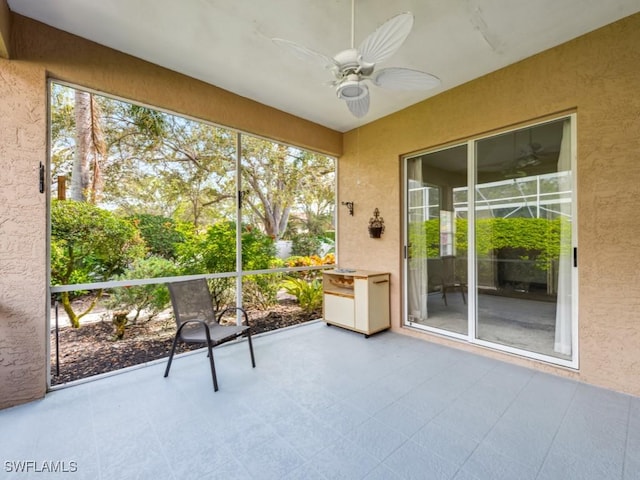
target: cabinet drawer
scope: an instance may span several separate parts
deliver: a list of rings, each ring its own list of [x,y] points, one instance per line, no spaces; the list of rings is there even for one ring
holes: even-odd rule
[[[338,295],[333,295],[325,292],[324,297],[323,311],[324,309],[324,321],[352,328],[354,327],[354,299]]]

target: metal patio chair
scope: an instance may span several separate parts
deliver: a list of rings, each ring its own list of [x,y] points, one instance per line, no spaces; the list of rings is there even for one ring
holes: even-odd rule
[[[251,337],[251,332],[246,311],[238,307],[229,307],[216,314],[207,281],[203,279],[199,279],[168,283],[169,290],[177,328],[164,376],[168,376],[176,346],[179,340],[188,344],[206,344],[207,348],[214,388],[214,391],[218,391],[218,385],[213,354],[213,347],[243,336],[247,337],[253,369],[255,366],[255,361]],[[244,317],[244,325],[221,325],[220,321],[224,314],[231,311],[240,311]]]
[[[467,289],[467,284],[459,279],[456,274],[456,266],[455,264],[456,258],[452,256],[442,257],[442,266],[443,270],[442,277],[441,291],[445,306],[448,306],[447,296],[447,292],[458,290],[461,294],[463,302],[466,305],[465,289]]]

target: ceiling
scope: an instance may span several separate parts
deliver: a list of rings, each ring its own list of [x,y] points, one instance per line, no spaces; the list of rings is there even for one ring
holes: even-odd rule
[[[333,78],[331,73],[312,63],[303,62],[271,41],[275,37],[293,41],[330,57],[351,46],[351,0],[8,0],[9,8],[14,12],[192,77],[339,131],[347,131],[547,49],[639,11],[640,1],[633,0],[355,0],[355,46],[387,19],[400,12],[411,11],[415,17],[413,29],[399,51],[379,67],[400,66],[428,72],[440,78],[442,86],[428,91],[398,92],[371,86],[371,108],[366,116],[356,119],[326,83]]]

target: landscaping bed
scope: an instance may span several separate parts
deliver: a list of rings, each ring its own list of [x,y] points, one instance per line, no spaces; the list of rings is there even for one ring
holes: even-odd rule
[[[168,357],[176,327],[170,310],[148,321],[143,319],[127,326],[124,337],[118,341],[115,337],[114,327],[107,314],[103,314],[100,320],[82,324],[79,329],[66,326],[59,328],[58,334],[59,354],[59,373],[57,372],[56,355],[56,341],[55,328],[51,333],[51,385],[58,385],[104,373]],[[295,301],[285,300],[265,311],[257,310],[248,311],[249,319],[253,335],[306,322],[320,317],[319,313],[304,313]],[[177,353],[200,348],[200,346],[178,344]]]

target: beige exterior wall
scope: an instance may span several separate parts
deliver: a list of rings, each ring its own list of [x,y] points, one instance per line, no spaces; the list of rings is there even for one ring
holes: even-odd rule
[[[640,221],[640,106],[640,15],[635,15],[558,47],[481,78],[346,134],[344,140],[344,154],[339,163],[339,193],[341,201],[354,201],[356,214],[351,218],[340,206],[339,233],[339,258],[341,266],[392,272],[392,325],[395,330],[561,374],[573,376],[583,381],[640,396],[640,322],[637,317],[640,304],[640,236],[638,228]],[[565,112],[577,112],[578,153],[577,180],[579,267],[579,372],[544,365],[401,327],[402,223],[401,155]],[[385,220],[386,230],[381,240],[369,239],[366,228],[369,218],[377,206]]]
[[[0,58],[0,408],[41,397],[45,393],[46,381],[45,343],[47,338],[45,320],[46,286],[45,282],[46,228],[46,196],[39,193],[39,162],[46,162],[46,97],[44,88],[45,78],[44,70]]]
[[[11,60],[4,59],[0,48],[0,369],[0,409],[42,397],[46,389],[46,360],[47,258],[46,195],[38,193],[38,163],[47,164],[47,78],[54,78],[233,128],[336,156],[342,153],[342,134],[184,76],[73,36],[17,15],[11,15]],[[0,0],[0,44],[8,38],[4,25],[8,25],[3,10],[6,0]]]

